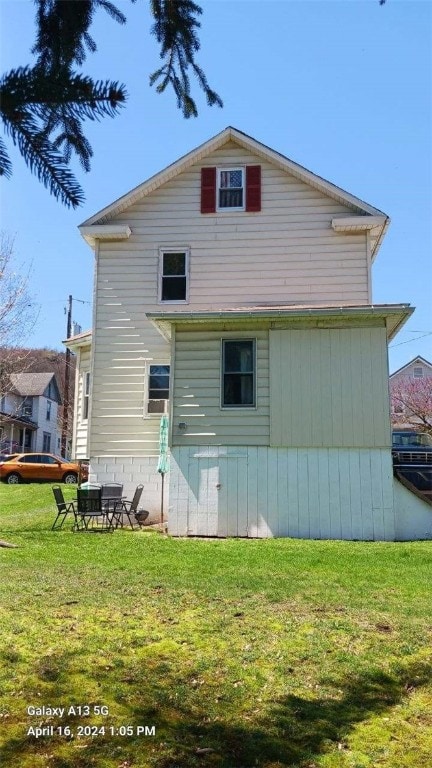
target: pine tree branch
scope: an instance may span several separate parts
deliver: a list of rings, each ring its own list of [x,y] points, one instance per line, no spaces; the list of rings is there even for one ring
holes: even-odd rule
[[[0,175],[7,176],[5,177],[10,178],[12,174],[12,164],[8,155],[6,147],[2,139],[0,139]]]
[[[150,75],[150,87],[160,81],[156,87],[157,93],[162,93],[170,83],[176,96],[178,106],[182,111],[185,118],[198,115],[196,104],[192,97],[188,70],[190,66],[198,80],[200,87],[204,92],[209,106],[216,105],[222,107],[223,103],[218,94],[211,89],[203,72],[195,61],[195,53],[199,50],[200,46],[196,31],[201,26],[196,17],[202,14],[202,8],[190,0],[151,0],[151,9],[155,22],[152,27],[152,33],[156,38],[161,47],[160,57],[165,60],[164,65]]]
[[[6,130],[12,138],[13,143],[17,145],[23,158],[30,169],[36,176],[49,190],[53,196],[67,206],[77,207],[84,202],[83,191],[70,170],[64,163],[62,155],[55,150],[52,144],[40,130],[39,126],[30,114],[23,113],[19,122],[12,123],[3,118]]]
[[[84,170],[89,171],[92,148],[82,132],[81,124],[84,119],[97,120],[105,116],[114,116],[126,100],[125,87],[109,82],[93,82],[90,78],[63,70],[54,77],[47,75],[38,67],[32,68],[26,67],[8,72],[0,82],[0,115],[8,131],[23,152],[24,159],[46,186],[50,187],[54,194],[62,199],[65,191],[58,192],[59,185],[65,184],[70,205],[75,206],[82,193],[72,174],[66,177],[65,166],[71,160],[72,151],[76,153]],[[39,166],[34,156],[38,151],[42,153]],[[46,170],[53,167],[52,185]]]
[[[88,31],[93,21],[94,15],[99,8],[103,8],[113,20],[120,24],[126,24],[126,17],[110,0],[54,0],[35,0],[37,8],[37,37],[32,52],[38,55],[38,64],[48,71],[53,71],[62,66],[71,67],[77,64],[82,65],[86,58],[86,47],[91,53],[97,50],[96,44]]]

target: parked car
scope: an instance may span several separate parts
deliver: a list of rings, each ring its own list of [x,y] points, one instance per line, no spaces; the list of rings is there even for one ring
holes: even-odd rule
[[[401,465],[405,464],[432,465],[432,437],[427,434],[414,431],[394,431],[392,438],[392,454],[394,464]]]
[[[62,482],[70,484],[77,484],[80,473],[80,467],[78,463],[60,457],[52,454],[42,453],[21,453],[7,459],[0,464],[0,479],[10,484],[16,484],[25,481],[40,481],[44,480]],[[81,480],[87,480],[88,474],[88,465],[81,465]]]
[[[0,456],[0,463],[11,460],[12,459],[17,455],[16,453],[12,454],[1,453]]]

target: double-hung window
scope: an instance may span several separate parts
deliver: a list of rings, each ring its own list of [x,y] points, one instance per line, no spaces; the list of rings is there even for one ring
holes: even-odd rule
[[[147,415],[168,413],[169,389],[170,365],[150,365],[148,371],[148,387],[147,410]]]
[[[218,210],[234,209],[235,210],[245,210],[244,168],[232,168],[230,169],[218,169],[218,182],[217,205]]]
[[[223,408],[244,407],[255,407],[256,403],[255,344],[255,339],[241,339],[237,340],[222,340],[222,380],[221,385],[222,391],[221,404]]]
[[[83,384],[83,420],[87,420],[89,415],[90,386],[90,372],[86,372],[84,375]]]
[[[159,301],[169,303],[187,302],[188,298],[188,268],[189,254],[188,250],[161,250],[160,258]]]
[[[26,417],[30,417],[32,416],[33,408],[33,403],[31,398],[27,398],[23,401],[22,408],[22,415]]]

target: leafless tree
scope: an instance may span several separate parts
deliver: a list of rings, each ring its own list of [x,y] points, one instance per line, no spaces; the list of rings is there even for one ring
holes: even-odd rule
[[[21,372],[26,369],[26,358],[28,350],[22,350],[23,342],[33,328],[38,314],[38,307],[30,295],[28,286],[29,284],[30,268],[21,267],[16,263],[13,238],[2,232],[0,238],[0,398],[6,392],[9,386],[9,377],[12,372]]]

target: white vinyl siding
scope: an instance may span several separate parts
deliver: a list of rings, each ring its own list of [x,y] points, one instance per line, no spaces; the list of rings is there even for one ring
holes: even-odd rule
[[[194,331],[176,330],[176,341],[174,383],[173,444],[232,445],[248,443],[252,445],[267,445],[269,441],[269,392],[268,369],[268,330],[256,330],[223,332],[219,331]],[[256,408],[233,408],[221,409],[221,340],[255,339],[256,360],[255,364],[256,376]],[[179,428],[179,423],[186,424],[186,428]]]
[[[384,327],[323,330],[270,330],[270,354],[271,446],[319,447],[323,446],[358,447],[390,447],[390,433],[386,331]]]
[[[332,302],[338,305],[366,303],[368,298],[366,234],[343,234],[332,231],[331,220],[336,216],[354,213],[352,209],[327,197],[262,159],[230,143],[112,219],[113,224],[128,224],[132,232],[128,240],[100,242],[97,249],[94,342],[95,346],[91,422],[91,456],[153,456],[158,454],[158,419],[143,419],[145,368],[148,364],[167,363],[170,355],[169,345],[146,318],[145,312],[160,311],[158,297],[160,253],[163,249],[181,251],[186,242],[190,249],[188,311],[267,303],[305,302],[309,303]],[[200,212],[201,169],[202,165],[233,168],[258,163],[262,168],[262,209],[260,213],[234,212],[202,216]],[[257,426],[234,425],[231,437],[229,423],[225,428],[227,439],[238,440],[235,429],[245,429],[244,438],[252,432],[251,440],[268,443],[268,392],[258,374],[258,397]],[[205,423],[199,429],[206,432]]]
[[[120,280],[128,277],[123,269],[123,260],[127,254],[149,267],[161,245],[175,247],[185,241],[191,245],[192,255],[190,269],[190,308],[232,306],[239,302],[244,305],[256,302],[314,302],[329,301],[359,304],[368,302],[367,255],[366,233],[346,234],[333,232],[331,221],[334,216],[352,214],[353,210],[327,197],[267,162],[233,145],[229,144],[168,183],[113,219],[114,224],[126,223],[132,228],[132,237],[121,243],[102,244],[118,257],[117,272]],[[231,212],[228,217],[218,213],[202,216],[200,212],[201,165],[235,167],[248,164],[260,164],[262,168],[262,208],[261,213]]]

